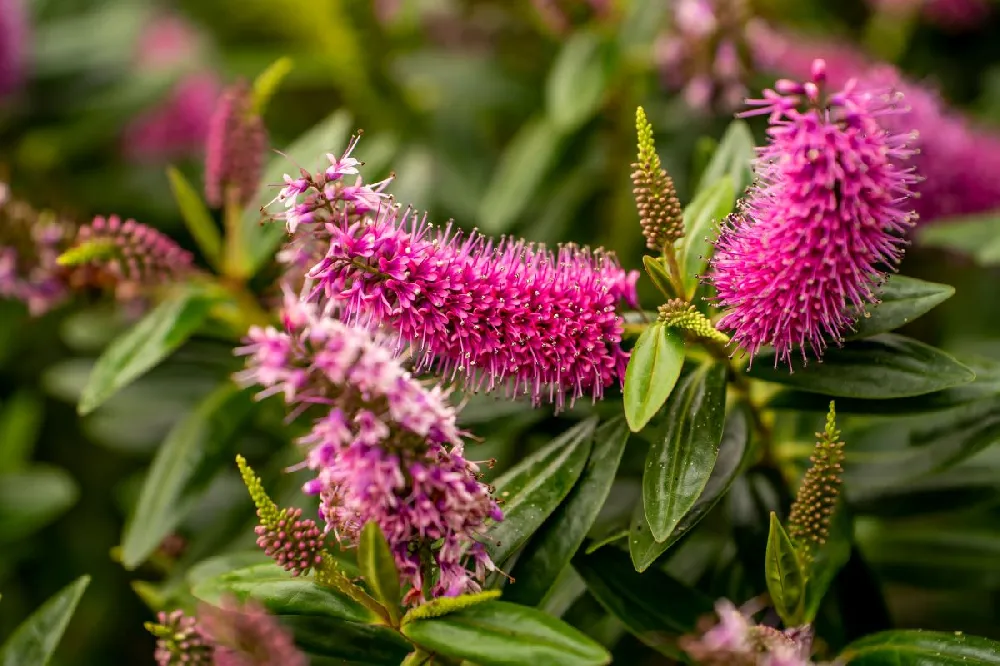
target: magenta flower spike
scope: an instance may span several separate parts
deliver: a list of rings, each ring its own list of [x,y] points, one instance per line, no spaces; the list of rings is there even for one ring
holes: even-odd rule
[[[914,133],[894,133],[883,129],[879,119],[902,110],[900,96],[889,89],[862,89],[851,80],[840,92],[826,92],[824,63],[820,59],[814,64],[812,80],[803,84],[781,79],[759,100],[748,100],[754,109],[743,114],[769,114],[769,144],[760,151],[756,166],[758,179],[741,213],[731,216],[719,236],[707,279],[715,287],[719,306],[726,311],[717,327],[732,334],[733,341],[752,358],[765,346],[774,346],[777,362],[791,363],[793,351],[799,349],[805,361],[810,353],[819,359],[830,341],[838,343],[867,305],[876,302],[875,288],[903,255],[906,233],[915,218],[907,203],[917,176],[899,164],[913,153],[908,147]]]
[[[287,210],[279,216],[297,237],[283,255],[289,262],[309,264],[306,298],[339,313],[348,323],[391,330],[414,355],[417,370],[431,369],[450,376],[462,375],[469,390],[502,391],[529,396],[534,403],[551,402],[559,409],[585,394],[599,399],[606,388],[622,381],[628,356],[620,347],[624,323],[616,309],[622,301],[635,307],[637,271],[625,272],[611,253],[566,245],[555,250],[513,239],[492,240],[475,232],[465,235],[448,226],[438,230],[410,210],[402,211],[382,192],[387,183],[345,185],[343,177],[357,173],[357,161],[350,156],[354,141],[342,158],[330,157],[331,167],[317,175],[286,176],[286,186],[277,199]]]
[[[192,270],[193,256],[170,238],[153,228],[130,219],[122,221],[117,215],[107,217],[97,216],[91,223],[80,228],[77,234],[76,246],[87,244],[106,244],[104,256],[96,257],[92,265],[108,273],[116,282],[125,281],[144,284],[156,284],[182,275]]]
[[[253,110],[253,99],[250,87],[241,81],[228,88],[221,96],[212,115],[206,142],[205,183],[206,197],[209,204],[216,207],[222,206],[228,193],[238,205],[244,206],[252,200],[256,193],[263,165],[264,154],[267,148],[267,133],[261,117]]]
[[[0,97],[4,97],[17,90],[24,83],[29,47],[29,35],[30,29],[27,11],[23,0],[0,0]]]
[[[237,377],[242,383],[263,385],[262,396],[281,393],[297,415],[310,407],[324,411],[301,442],[308,450],[304,464],[317,474],[303,489],[309,494],[319,495],[327,531],[346,544],[356,544],[365,523],[375,521],[386,536],[404,584],[410,585],[405,602],[412,604],[431,597],[478,591],[487,571],[495,568],[479,538],[490,520],[503,518],[486,485],[480,482],[477,465],[463,458],[463,432],[456,426],[456,411],[447,401],[447,391],[415,381],[394,356],[389,343],[366,330],[320,314],[317,306],[288,296],[283,314],[286,330],[251,329],[247,345],[237,352],[249,357],[247,369]],[[425,576],[431,565],[439,574],[431,581]]]

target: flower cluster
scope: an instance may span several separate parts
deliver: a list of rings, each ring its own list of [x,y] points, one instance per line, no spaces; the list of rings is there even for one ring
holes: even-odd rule
[[[28,52],[28,34],[29,30],[28,15],[23,0],[3,0],[0,4],[0,98],[15,91],[23,83]]]
[[[715,604],[718,621],[708,618],[702,621],[699,636],[688,635],[680,638],[680,645],[696,663],[706,666],[815,666],[809,659],[812,647],[812,631],[808,627],[796,628],[780,631],[768,626],[754,624],[752,614],[738,609],[729,600],[721,600]]]
[[[312,407],[324,410],[302,442],[309,449],[305,463],[317,476],[306,484],[305,492],[321,496],[321,514],[336,538],[355,543],[365,523],[376,521],[388,540],[403,582],[410,585],[406,603],[418,603],[425,598],[476,591],[493,562],[477,538],[484,530],[488,519],[501,520],[502,516],[487,487],[479,481],[477,465],[463,458],[463,434],[456,425],[456,413],[442,388],[426,386],[411,377],[384,342],[368,331],[319,314],[315,304],[303,303],[289,295],[283,314],[286,331],[254,328],[240,353],[249,356],[248,366],[239,379],[264,386],[262,396],[281,392],[297,414]],[[427,578],[431,569],[438,572],[435,581]]]
[[[625,272],[610,253],[567,245],[555,250],[511,239],[491,240],[475,232],[465,236],[450,226],[438,230],[408,209],[402,212],[383,192],[387,183],[345,185],[342,176],[357,173],[352,144],[341,158],[330,156],[331,166],[324,172],[287,179],[278,198],[287,208],[280,216],[299,237],[285,255],[289,261],[305,263],[320,258],[309,270],[306,298],[338,312],[351,324],[392,329],[402,345],[410,345],[418,369],[433,368],[444,375],[462,373],[470,390],[507,389],[509,393],[529,395],[536,404],[547,398],[559,408],[585,394],[600,398],[605,388],[622,381],[628,356],[620,347],[624,322],[615,309],[621,300],[635,306],[637,271]]]
[[[655,149],[652,126],[647,119],[643,109],[639,106],[637,113],[638,156],[636,162],[632,164],[633,195],[635,199],[647,248],[661,253],[668,243],[673,243],[683,235],[683,213],[672,179],[662,167],[662,163]]]
[[[816,61],[812,81],[801,83],[782,80],[760,100],[748,101],[757,108],[746,114],[766,113],[770,116],[769,142],[757,159],[758,182],[751,191],[741,213],[729,217],[718,239],[708,278],[716,290],[719,304],[727,310],[717,328],[732,332],[733,341],[753,357],[765,344],[775,347],[777,360],[791,364],[792,351],[799,347],[805,360],[809,349],[819,358],[830,340],[839,341],[867,305],[875,302],[874,288],[884,278],[883,267],[896,265],[904,250],[904,234],[913,223],[913,214],[905,207],[916,176],[898,165],[913,152],[906,146],[913,133],[890,133],[879,124],[880,118],[898,111],[901,97],[888,90],[859,89],[852,80],[840,92],[824,93],[824,61]]]
[[[789,515],[789,533],[806,558],[811,558],[814,551],[825,543],[829,535],[830,524],[840,496],[845,455],[844,442],[839,440],[840,432],[836,427],[834,403],[831,403],[824,431],[817,434],[817,441],[810,461],[811,465],[807,471],[798,490]]]
[[[154,284],[174,279],[192,270],[193,256],[159,231],[130,219],[123,221],[117,216],[113,215],[108,217],[98,216],[89,224],[79,228],[74,246],[78,251],[81,259],[93,258],[89,261],[71,262],[81,268],[92,268],[93,274],[86,281],[94,283],[108,282],[113,285],[128,284]]]
[[[220,98],[212,116],[206,143],[205,187],[207,201],[214,206],[221,206],[229,195],[239,206],[244,206],[255,197],[263,164],[263,159],[267,144],[267,133],[261,118],[254,110],[252,91],[246,83],[241,81],[227,89]]]
[[[258,525],[254,531],[258,535],[257,544],[282,567],[297,576],[306,573],[323,560],[319,553],[324,539],[315,521],[309,519],[301,520],[301,509],[292,509],[283,511],[274,525]]]
[[[749,75],[749,55],[745,40],[745,28],[748,15],[745,0],[677,0],[673,5],[673,19],[671,30],[658,39],[656,47],[656,61],[664,82],[672,88],[681,89],[687,102],[692,108],[703,110],[711,108],[736,109],[747,93],[746,82]]]
[[[981,25],[990,16],[990,6],[988,0],[867,0],[873,8],[893,14],[904,15],[915,13],[920,13],[930,22],[946,29],[955,31],[972,29]]]
[[[210,640],[196,618],[186,615],[180,610],[175,610],[169,613],[159,612],[156,623],[147,623],[146,627],[157,638],[154,656],[158,666],[211,666],[213,662],[213,648]]]

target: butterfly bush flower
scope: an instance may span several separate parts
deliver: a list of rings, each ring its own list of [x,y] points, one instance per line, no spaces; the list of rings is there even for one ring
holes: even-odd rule
[[[799,627],[782,631],[768,626],[755,624],[752,618],[752,603],[740,610],[728,600],[720,600],[715,607],[717,618],[705,618],[699,624],[699,634],[681,637],[679,644],[695,663],[705,666],[817,666],[810,659],[813,633],[810,627]]]
[[[695,109],[723,108],[729,110],[737,108],[747,93],[745,82],[749,75],[749,54],[746,48],[745,29],[748,14],[744,0],[679,0],[673,4],[673,22],[670,30],[659,37],[656,44],[656,62],[667,87],[681,90],[688,105]]]
[[[821,357],[829,339],[838,342],[867,304],[876,302],[874,287],[885,278],[883,270],[898,263],[905,245],[904,235],[914,221],[907,204],[916,177],[898,164],[913,152],[907,147],[913,133],[890,133],[877,120],[900,109],[900,97],[888,90],[860,89],[852,80],[840,92],[825,91],[823,60],[815,63],[812,80],[803,84],[782,79],[759,100],[747,101],[756,108],[743,114],[769,114],[769,144],[762,148],[756,164],[758,179],[741,212],[730,217],[718,238],[708,280],[714,285],[720,306],[726,310],[717,327],[732,332],[733,341],[753,358],[765,344],[775,347],[776,361],[790,363],[794,348]]]
[[[375,521],[387,538],[402,579],[410,588],[405,601],[412,604],[431,597],[477,591],[487,571],[495,568],[479,538],[489,519],[502,520],[502,515],[487,486],[479,481],[478,466],[463,457],[463,433],[456,425],[456,410],[447,402],[447,393],[438,387],[427,387],[410,376],[385,341],[368,331],[321,314],[316,304],[302,302],[288,295],[283,313],[284,331],[256,328],[250,330],[247,345],[238,351],[250,358],[240,381],[263,385],[262,396],[281,393],[296,415],[312,407],[324,411],[301,442],[308,450],[305,465],[317,474],[303,489],[321,499],[320,514],[337,539],[355,544],[365,523]],[[438,573],[431,580],[426,576],[430,567]]]
[[[560,408],[585,394],[600,398],[605,388],[621,381],[629,355],[619,347],[624,324],[616,309],[621,301],[635,307],[637,271],[625,272],[610,253],[567,245],[554,250],[512,239],[495,241],[475,232],[466,236],[450,226],[438,230],[410,210],[400,210],[383,191],[388,182],[348,185],[344,177],[357,173],[357,162],[351,155],[355,141],[341,157],[330,156],[331,167],[315,175],[286,176],[286,186],[278,196],[286,211],[278,216],[296,237],[284,258],[309,265],[306,298],[338,311],[350,324],[390,328],[415,356],[416,369],[464,375],[471,390],[507,389],[511,394],[527,394],[536,404],[545,399]]]
[[[264,154],[267,148],[267,133],[261,118],[253,109],[253,95],[249,86],[241,81],[228,88],[220,98],[211,119],[206,145],[205,185],[206,198],[211,205],[218,207],[224,203],[228,189],[235,203],[243,207],[255,196],[263,164]]]

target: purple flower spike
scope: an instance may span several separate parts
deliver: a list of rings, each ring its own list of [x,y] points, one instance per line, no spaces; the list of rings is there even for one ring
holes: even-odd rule
[[[218,102],[211,119],[206,145],[205,185],[206,198],[211,205],[218,207],[224,203],[229,188],[235,202],[243,207],[252,200],[256,193],[263,165],[264,154],[267,146],[267,133],[261,118],[253,109],[252,92],[246,82],[239,82],[225,91]]]
[[[914,216],[907,204],[916,175],[898,165],[913,153],[907,146],[914,133],[889,133],[878,120],[901,111],[899,95],[884,89],[859,89],[852,80],[840,91],[828,95],[822,82],[826,70],[820,62],[813,68],[814,80],[804,83],[781,81],[760,100],[747,101],[756,108],[742,115],[766,114],[770,115],[769,144],[761,150],[756,165],[759,179],[741,213],[730,217],[722,230],[707,278],[716,288],[719,305],[727,311],[717,327],[732,332],[733,341],[753,358],[765,344],[776,348],[776,360],[790,364],[795,347],[821,358],[829,339],[838,342],[867,304],[875,303],[874,287],[885,278],[884,271],[899,262],[905,246],[904,234],[912,226]]]
[[[291,633],[263,608],[255,602],[249,602],[241,606],[227,600],[221,608],[205,607],[200,611],[205,633],[210,636],[214,645],[213,666],[307,666],[308,660],[296,647]]]
[[[108,246],[108,255],[96,258],[92,265],[106,272],[116,283],[123,281],[145,284],[155,284],[164,280],[176,278],[192,269],[192,255],[159,231],[130,219],[123,221],[115,214],[106,218],[102,216],[95,217],[91,224],[80,228],[77,235],[76,245],[106,242]]]

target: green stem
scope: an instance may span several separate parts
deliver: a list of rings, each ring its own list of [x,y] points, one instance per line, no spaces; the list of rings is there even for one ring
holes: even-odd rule
[[[223,264],[223,272],[228,277],[243,282],[249,277],[245,263],[245,253],[243,227],[243,209],[238,200],[239,190],[231,185],[225,189],[224,223],[225,229],[225,246]]]

